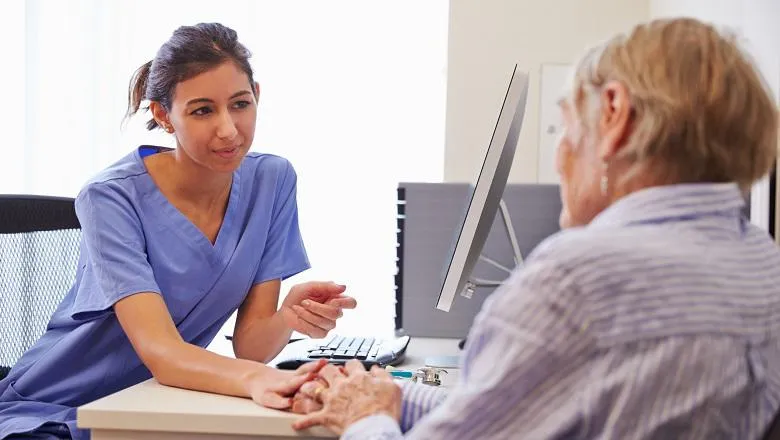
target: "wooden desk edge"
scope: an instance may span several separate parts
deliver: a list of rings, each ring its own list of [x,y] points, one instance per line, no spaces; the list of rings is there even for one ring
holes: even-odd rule
[[[298,416],[279,411],[275,416],[260,415],[254,416],[243,414],[200,414],[194,418],[192,414],[172,412],[147,412],[136,410],[119,410],[115,408],[107,409],[99,408],[100,400],[77,408],[77,426],[81,429],[123,431],[237,435],[320,438],[337,438],[333,432],[323,427],[318,427],[299,432],[292,428],[292,421]]]

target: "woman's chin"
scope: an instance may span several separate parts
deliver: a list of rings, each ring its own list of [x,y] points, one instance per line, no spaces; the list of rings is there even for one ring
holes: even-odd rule
[[[209,167],[212,171],[222,173],[231,173],[237,170],[241,164],[244,156],[242,154],[241,156],[237,156],[229,160],[225,160],[219,159],[211,162]]]

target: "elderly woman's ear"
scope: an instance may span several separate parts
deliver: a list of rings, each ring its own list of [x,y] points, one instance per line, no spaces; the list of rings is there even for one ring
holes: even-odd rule
[[[598,155],[601,161],[609,163],[626,145],[631,132],[632,111],[629,93],[625,85],[618,81],[609,81],[604,87],[600,95],[600,101],[599,136],[602,140],[598,148]]]

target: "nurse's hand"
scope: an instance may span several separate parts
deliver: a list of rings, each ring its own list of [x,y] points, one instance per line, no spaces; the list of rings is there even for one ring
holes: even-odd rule
[[[336,326],[336,322],[343,314],[343,309],[355,309],[357,300],[343,294],[347,287],[331,282],[321,282],[313,281],[293,286],[282,304],[280,311],[287,325],[292,329],[313,338],[323,338]]]
[[[251,398],[257,403],[263,406],[276,409],[290,409],[293,405],[293,397],[299,390],[302,385],[310,381],[316,380],[319,371],[328,364],[325,359],[305,364],[294,371],[279,370],[271,367],[264,367],[250,379]]]

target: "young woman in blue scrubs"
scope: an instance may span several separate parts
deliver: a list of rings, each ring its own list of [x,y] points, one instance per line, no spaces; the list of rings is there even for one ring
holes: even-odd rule
[[[177,149],[142,146],[93,178],[76,197],[76,208],[83,232],[80,261],[75,283],[54,314],[44,335],[19,361],[0,385],[0,438],[88,438],[90,433],[76,428],[76,407],[152,377],[170,386],[252,398],[267,407],[286,408],[299,385],[310,378],[322,364],[310,364],[295,372],[278,371],[263,364],[280,352],[294,330],[319,338],[332,329],[345,308],[355,308],[355,300],[343,295],[344,287],[330,282],[310,282],[293,287],[277,311],[281,281],[310,267],[298,227],[295,172],[289,162],[278,156],[248,152],[254,136],[259,89],[248,61],[249,53],[238,41],[234,31],[216,23],[179,28],[151,61],[140,68],[131,82],[128,116],[137,112],[142,101],[148,101],[153,118],[147,124],[149,129],[161,128],[176,138]],[[204,349],[235,310],[238,314],[233,343],[237,359],[223,357]]]

